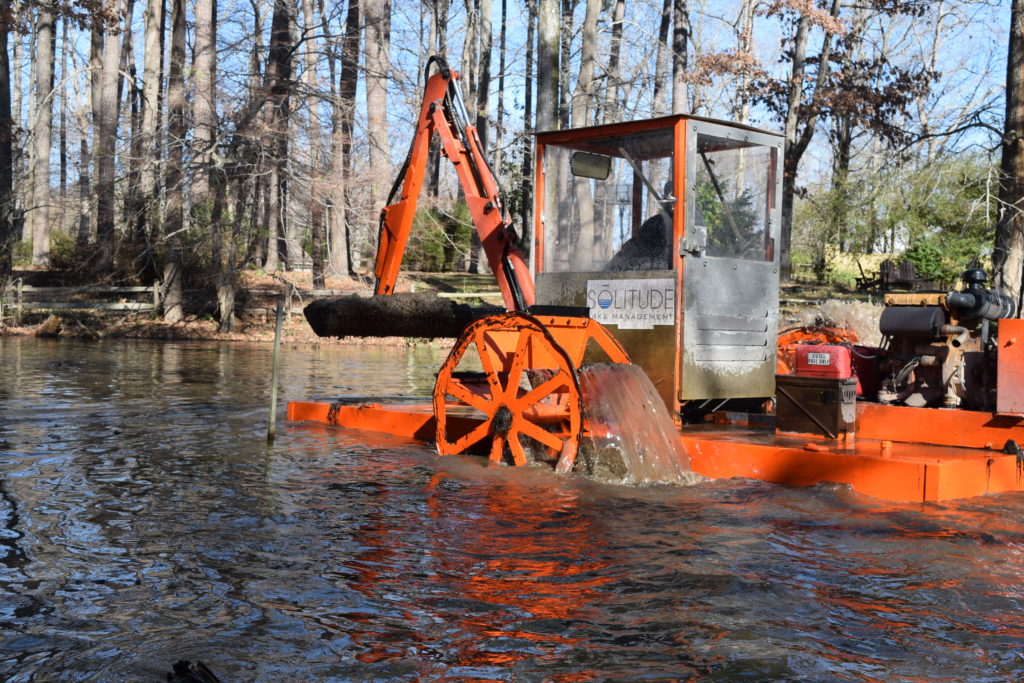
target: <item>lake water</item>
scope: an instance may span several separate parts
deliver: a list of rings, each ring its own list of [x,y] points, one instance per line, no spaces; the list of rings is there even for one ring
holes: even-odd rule
[[[203,660],[223,681],[416,680],[814,680],[1020,680],[1024,670],[1024,494],[1000,495],[941,505],[890,505],[832,486],[794,489],[736,479],[687,487],[617,487],[534,469],[491,467],[471,458],[439,459],[423,444],[323,427],[281,423],[273,447],[265,439],[271,353],[270,346],[0,338],[0,678],[7,681],[157,681],[177,659]],[[280,409],[288,399],[427,395],[443,353],[430,348],[285,348]]]

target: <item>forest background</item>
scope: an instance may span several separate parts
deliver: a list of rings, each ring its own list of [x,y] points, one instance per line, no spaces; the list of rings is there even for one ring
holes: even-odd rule
[[[1024,228],[1020,210],[1024,184],[1024,107],[1021,102],[1024,32],[1018,0],[337,0],[0,0],[0,292],[16,266],[59,268],[94,282],[162,285],[162,317],[180,321],[190,292],[206,291],[224,331],[232,326],[240,273],[312,268],[314,285],[371,271],[379,213],[414,129],[428,56],[443,53],[461,73],[466,102],[519,222],[529,205],[532,132],[684,112],[766,127],[785,134],[782,245],[784,268],[810,266],[822,276],[827,248],[852,253],[905,253],[924,278],[952,285],[965,265],[981,262],[1020,303]],[[473,270],[484,267],[455,178],[433,151],[431,176],[406,262],[413,270]]]

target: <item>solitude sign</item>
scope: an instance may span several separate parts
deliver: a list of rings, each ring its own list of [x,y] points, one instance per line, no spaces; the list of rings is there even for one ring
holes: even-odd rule
[[[672,325],[675,321],[675,282],[672,278],[653,279],[589,280],[587,284],[587,303],[591,319],[606,325],[613,325],[623,329],[652,329],[654,325]]]

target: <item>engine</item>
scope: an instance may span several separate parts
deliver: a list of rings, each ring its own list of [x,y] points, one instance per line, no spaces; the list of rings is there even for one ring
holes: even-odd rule
[[[962,274],[963,290],[944,293],[911,293],[886,295],[884,309],[879,322],[880,331],[885,338],[877,358],[876,375],[880,381],[876,400],[882,403],[922,407],[987,409],[995,405],[996,351],[991,328],[997,319],[1012,317],[1015,307],[1012,299],[1003,293],[985,288],[986,272],[973,267]]]

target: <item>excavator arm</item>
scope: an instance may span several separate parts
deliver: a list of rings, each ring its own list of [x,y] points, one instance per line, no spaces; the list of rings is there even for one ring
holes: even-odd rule
[[[534,288],[527,264],[516,244],[517,238],[498,183],[484,155],[476,128],[470,124],[458,84],[458,73],[450,69],[443,58],[435,56],[428,59],[426,88],[416,130],[408,156],[391,190],[387,205],[381,210],[375,273],[376,279],[375,294],[384,295],[393,293],[401,263],[408,241],[427,168],[430,143],[434,133],[438,135],[443,155],[453,163],[479,238],[486,254],[489,266],[495,276],[507,311],[526,311],[534,302]],[[436,63],[437,73],[429,74]]]

